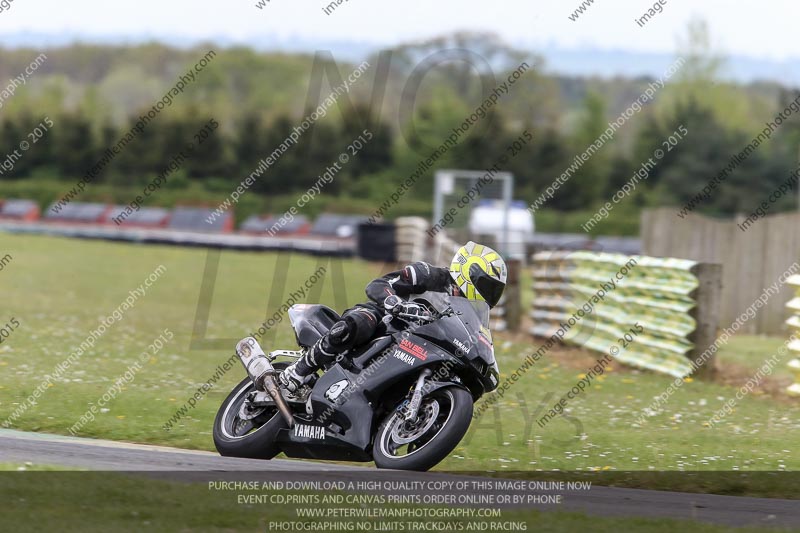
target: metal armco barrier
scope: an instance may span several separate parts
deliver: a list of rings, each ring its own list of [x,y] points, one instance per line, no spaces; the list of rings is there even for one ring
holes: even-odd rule
[[[796,296],[785,305],[792,315],[786,320],[786,324],[796,333],[800,333],[800,275],[793,275],[786,280],[786,283],[794,288]],[[787,388],[787,394],[796,397],[800,397],[800,341],[794,341],[789,343],[788,347],[790,351],[798,357],[790,361],[788,364],[790,370],[794,376],[794,383]]]
[[[533,258],[533,307],[530,315],[534,322],[531,332],[535,337],[550,337],[582,308],[584,316],[564,335],[564,342],[614,356],[619,362],[679,377],[687,376],[693,372],[691,360],[715,341],[719,318],[719,300],[721,269],[718,265],[700,264],[687,260],[578,251],[574,252],[555,251],[536,253]],[[600,301],[591,303],[604,284],[607,290]],[[710,359],[705,365],[712,370],[714,361]],[[621,269],[629,271],[618,280]],[[632,258],[636,263],[630,267]]]

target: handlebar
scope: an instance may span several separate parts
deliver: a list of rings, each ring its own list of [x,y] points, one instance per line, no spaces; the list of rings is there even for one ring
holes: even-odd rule
[[[390,295],[384,301],[384,308],[386,315],[384,321],[388,323],[393,318],[400,318],[408,321],[431,322],[438,318],[428,307],[418,303],[405,301],[397,295]]]

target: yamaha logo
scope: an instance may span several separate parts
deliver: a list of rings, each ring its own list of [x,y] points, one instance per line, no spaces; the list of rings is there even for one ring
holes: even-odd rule
[[[414,365],[415,361],[415,357],[402,351],[398,350],[394,350],[393,356],[408,365]]]
[[[459,348],[462,352],[466,354],[470,351],[470,347],[469,347],[464,343],[454,338],[453,340],[453,344]]]
[[[321,426],[315,426],[300,424],[294,424],[294,436],[299,437],[312,439],[325,440],[325,428]]]

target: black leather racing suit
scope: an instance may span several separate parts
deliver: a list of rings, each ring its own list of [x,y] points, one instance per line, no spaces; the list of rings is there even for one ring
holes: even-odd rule
[[[295,370],[299,376],[307,376],[342,353],[362,345],[374,338],[379,328],[383,326],[382,321],[384,314],[383,302],[387,296],[397,295],[403,298],[428,291],[445,292],[449,294],[458,294],[458,289],[453,281],[447,268],[433,266],[424,262],[415,262],[397,271],[392,272],[370,282],[366,288],[366,294],[370,301],[346,310],[339,321],[298,361]]]

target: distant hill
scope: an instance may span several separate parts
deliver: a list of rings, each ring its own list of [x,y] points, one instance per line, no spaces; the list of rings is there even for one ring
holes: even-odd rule
[[[550,70],[559,74],[582,76],[589,76],[593,75],[607,77],[614,75],[633,77],[645,75],[659,77],[675,59],[675,54],[663,54],[614,50],[604,50],[592,48],[578,49],[567,49],[555,46],[550,46],[538,50],[546,59]],[[800,87],[800,57],[784,61],[777,61],[745,56],[728,56],[727,61],[727,72],[724,72],[726,78],[743,83],[759,81],[771,81],[780,83],[788,87]]]
[[[509,43],[524,49],[532,49],[545,57],[549,72],[570,76],[633,77],[647,76],[658,77],[674,59],[674,54],[601,49],[588,47],[578,48],[566,48],[551,44],[536,47],[522,43]],[[210,36],[203,42],[212,42],[222,47],[246,45],[260,51],[278,51],[294,53],[307,53],[319,50],[331,50],[338,60],[359,61],[381,47],[375,43],[352,40],[320,40],[301,37],[279,37],[272,35],[259,35],[248,39],[236,40],[221,36]],[[198,44],[197,40],[172,35],[167,37],[144,33],[125,37],[109,34],[47,33],[19,31],[0,35],[0,46],[13,47],[44,47],[65,46],[76,42],[121,45],[156,41],[176,47],[192,47]],[[782,61],[746,56],[729,56],[727,78],[744,83],[759,81],[774,81],[789,87],[800,87],[800,56]]]

